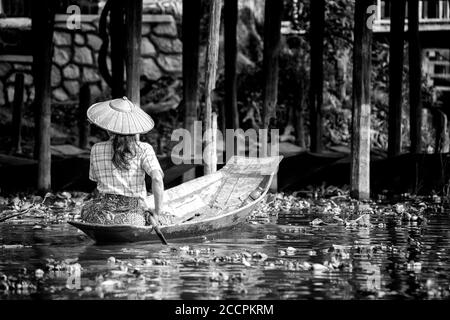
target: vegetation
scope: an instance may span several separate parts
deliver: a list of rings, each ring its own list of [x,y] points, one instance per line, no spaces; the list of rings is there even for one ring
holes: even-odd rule
[[[323,141],[325,146],[350,145],[350,135],[352,92],[352,74],[353,0],[331,0],[326,2],[324,69]],[[283,138],[307,148],[309,144],[308,113],[309,67],[309,2],[285,1],[285,20],[291,22],[290,33],[284,36],[280,58],[279,91],[276,121],[271,124],[275,127],[286,129]],[[243,1],[239,9],[238,32],[238,104],[242,129],[261,126],[262,88],[260,79],[262,75],[263,14],[264,1]],[[162,105],[168,100],[178,108],[152,114],[155,119],[156,127],[146,138],[156,146],[160,154],[169,154],[171,146],[170,137],[172,129],[182,126],[184,113],[180,80],[172,77],[164,77],[142,88],[143,99],[142,104]],[[373,48],[372,75],[372,148],[387,150],[388,51],[388,43],[375,39]],[[59,142],[75,143],[76,129],[76,105],[53,105],[52,120],[54,124],[53,139]],[[406,65],[404,70],[402,136],[404,152],[409,147],[409,130],[408,71]],[[218,80],[214,104],[218,112],[223,104],[224,90],[223,39],[222,37],[219,61]],[[423,151],[433,151],[435,139],[431,121],[423,123]],[[201,59],[204,59],[206,40],[208,7],[206,1],[203,6],[203,13],[201,33]],[[432,100],[433,89],[424,82],[423,90],[424,108],[435,112],[437,104]],[[3,133],[8,132],[10,117],[4,110],[1,118]],[[25,129],[24,142],[28,145],[33,143],[34,131]],[[25,116],[25,127],[32,126],[33,116],[30,105]],[[103,138],[100,132],[94,128],[91,143]],[[3,147],[9,145],[8,135],[4,133],[1,143]],[[200,93],[200,112],[203,107],[203,97]],[[24,147],[25,152],[31,153],[32,147]],[[204,74],[203,68],[200,72],[200,78],[202,83]],[[105,92],[101,98],[109,98],[109,93]]]

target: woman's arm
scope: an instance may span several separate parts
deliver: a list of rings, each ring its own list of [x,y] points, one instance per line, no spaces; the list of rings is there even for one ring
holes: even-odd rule
[[[142,143],[140,144],[144,150],[144,154],[142,158],[142,167],[147,174],[152,178],[152,190],[154,202],[153,205],[148,198],[144,201],[148,211],[152,211],[155,215],[159,215],[162,211],[163,207],[163,201],[164,187],[163,180],[164,174],[152,147],[146,143]]]
[[[163,206],[164,185],[162,176],[161,171],[155,169],[152,173],[152,191],[154,196],[155,212],[157,216],[161,213]]]
[[[90,157],[90,164],[89,175],[89,179],[92,181],[97,182],[97,177],[95,167],[95,163],[96,159],[95,154],[94,148],[95,150],[95,145],[91,148]]]

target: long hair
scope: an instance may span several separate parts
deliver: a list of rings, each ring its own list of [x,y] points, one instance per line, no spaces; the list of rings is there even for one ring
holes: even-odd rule
[[[135,135],[124,135],[114,134],[112,139],[113,153],[112,161],[116,168],[120,170],[128,170],[130,165],[129,162],[136,154],[136,148],[137,144]]]

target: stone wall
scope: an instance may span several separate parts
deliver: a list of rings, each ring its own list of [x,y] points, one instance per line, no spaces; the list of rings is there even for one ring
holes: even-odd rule
[[[93,98],[97,99],[109,97],[109,89],[99,73],[97,62],[98,52],[102,42],[98,35],[98,27],[99,15],[83,15],[80,30],[69,30],[66,25],[67,15],[56,15],[54,38],[54,53],[51,73],[52,99],[53,103],[77,103],[79,90],[85,82],[90,85]],[[177,24],[173,16],[163,14],[159,15],[145,14],[143,17],[141,55],[141,78],[144,87],[149,82],[154,82],[167,75],[176,79],[181,77],[182,65],[182,44],[179,38]],[[14,81],[16,72],[23,72],[25,76],[25,103],[30,104],[34,98],[33,78],[31,72],[32,56],[0,55],[0,106],[12,104],[14,93]]]

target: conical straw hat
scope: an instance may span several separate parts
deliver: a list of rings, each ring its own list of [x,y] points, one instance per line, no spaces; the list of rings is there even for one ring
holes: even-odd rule
[[[149,115],[125,97],[121,98],[97,103],[91,106],[87,111],[87,116],[90,121],[96,125],[104,129],[114,133],[126,135],[141,134],[148,132],[154,127],[154,122]]]

